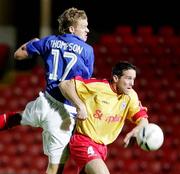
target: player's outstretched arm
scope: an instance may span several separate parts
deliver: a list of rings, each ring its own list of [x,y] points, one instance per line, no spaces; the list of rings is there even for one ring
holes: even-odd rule
[[[66,99],[67,99],[72,102],[75,107],[76,107],[77,113],[77,118],[82,119],[86,119],[87,117],[87,112],[86,107],[83,101],[81,101],[81,100],[78,96],[78,95],[76,91],[75,85],[73,80],[67,80],[60,82],[59,86],[60,90]]]
[[[39,40],[38,38],[35,38],[31,40],[25,43],[22,45],[15,51],[14,56],[15,59],[20,60],[28,58],[28,53],[26,49],[26,47],[27,43],[30,43],[28,42]]]
[[[128,133],[127,134],[124,139],[124,147],[127,147],[129,145],[131,138],[136,137],[137,132],[143,127],[148,124],[148,119],[146,118],[142,118],[139,122],[136,127],[135,127]]]

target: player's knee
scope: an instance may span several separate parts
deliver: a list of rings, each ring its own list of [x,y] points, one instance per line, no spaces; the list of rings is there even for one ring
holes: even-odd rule
[[[50,164],[49,163],[48,168],[46,172],[46,174],[60,174],[62,173],[58,173],[58,171],[59,165],[57,164]]]

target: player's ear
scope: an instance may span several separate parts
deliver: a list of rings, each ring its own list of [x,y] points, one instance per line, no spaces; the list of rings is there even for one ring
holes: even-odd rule
[[[73,34],[74,32],[75,31],[73,26],[70,26],[69,28],[69,32]]]
[[[116,82],[117,82],[119,78],[118,77],[117,75],[113,75],[113,81]]]

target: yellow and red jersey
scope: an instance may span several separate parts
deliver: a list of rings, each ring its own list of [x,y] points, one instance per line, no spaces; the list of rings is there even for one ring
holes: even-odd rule
[[[85,121],[77,120],[76,128],[76,132],[90,137],[94,141],[98,143],[107,145],[113,142],[117,137],[121,131],[123,126],[126,119],[128,119],[136,124],[142,118],[147,118],[146,108],[142,107],[141,105],[136,92],[132,88],[132,91],[128,94],[123,94],[119,95],[112,90],[109,83],[106,79],[100,80],[94,78],[85,80],[78,76],[75,79],[75,84],[78,95],[85,104],[87,109],[88,117]]]

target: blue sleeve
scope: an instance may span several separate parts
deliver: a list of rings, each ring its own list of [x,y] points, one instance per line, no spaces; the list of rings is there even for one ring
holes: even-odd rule
[[[29,55],[33,56],[34,55],[39,55],[43,56],[44,52],[45,53],[49,46],[47,45],[50,45],[46,43],[48,43],[49,36],[47,37],[45,37],[37,41],[30,41],[26,46],[27,51]]]
[[[86,66],[88,67],[90,76],[92,76],[94,69],[94,51],[92,47],[90,46],[88,50],[87,48],[87,52],[86,55],[87,53],[86,58]]]
[[[88,64],[89,69],[91,76],[92,76],[94,69],[94,54],[93,47],[90,52],[90,54]]]

